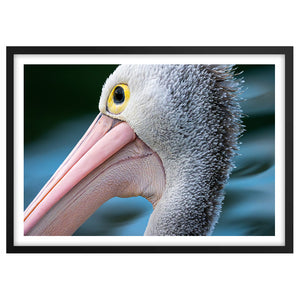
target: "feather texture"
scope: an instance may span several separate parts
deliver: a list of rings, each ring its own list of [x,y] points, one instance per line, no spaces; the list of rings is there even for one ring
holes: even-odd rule
[[[99,105],[101,112],[128,122],[138,136],[142,140],[160,156],[166,173],[166,187],[163,196],[157,203],[149,221],[145,235],[207,235],[211,234],[219,217],[224,196],[222,190],[229,177],[230,172],[233,166],[232,160],[238,148],[238,138],[242,131],[239,98],[241,90],[241,80],[235,79],[232,65],[121,65],[108,79],[104,86]],[[106,109],[106,100],[109,93],[115,85],[121,83],[128,84],[130,91],[130,101],[124,112],[117,116],[109,113]]]

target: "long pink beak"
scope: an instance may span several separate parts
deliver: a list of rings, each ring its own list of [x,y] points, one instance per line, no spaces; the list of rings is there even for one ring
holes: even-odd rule
[[[127,123],[118,121],[106,116],[99,114],[94,121],[85,134],[70,154],[49,181],[40,192],[28,207],[25,212],[24,221],[24,235],[30,234],[33,229],[58,202],[63,197],[76,185],[91,172],[96,168],[102,164],[127,144],[135,140],[136,136],[134,132]]]

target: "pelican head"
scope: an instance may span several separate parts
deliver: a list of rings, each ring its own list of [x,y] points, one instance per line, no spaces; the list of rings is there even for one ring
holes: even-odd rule
[[[70,235],[103,203],[114,196],[125,197],[142,195],[152,203],[153,209],[144,235],[207,235],[211,234],[219,217],[224,196],[223,189],[233,166],[232,159],[237,149],[237,140],[241,130],[241,113],[238,97],[241,82],[235,78],[230,65],[121,65],[109,77],[103,87],[99,105],[100,113],[81,140],[58,170],[25,211],[25,235]]]

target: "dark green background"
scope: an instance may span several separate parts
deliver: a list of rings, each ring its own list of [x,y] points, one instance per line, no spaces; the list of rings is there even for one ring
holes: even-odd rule
[[[58,124],[68,119],[75,118],[81,115],[92,113],[97,114],[98,110],[98,102],[101,94],[102,86],[106,79],[115,69],[118,65],[24,65],[24,71],[25,115],[25,143],[31,142],[43,134],[45,130],[53,128]]]

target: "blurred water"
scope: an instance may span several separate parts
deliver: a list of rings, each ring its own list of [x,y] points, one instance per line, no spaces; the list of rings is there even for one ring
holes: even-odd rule
[[[233,236],[250,235],[275,235],[275,197],[274,134],[274,121],[275,115],[274,98],[275,94],[274,79],[274,66],[243,66],[246,91],[242,94],[247,101],[241,103],[245,114],[244,123],[247,129],[241,139],[241,144],[239,154],[235,160],[236,166],[225,189],[226,193],[222,213],[213,235]],[[24,188],[25,208],[29,204],[38,192],[51,176],[74,146],[93,120],[97,112],[93,115],[88,115],[61,123],[54,129],[46,132],[33,142],[25,145],[24,162]],[[116,235],[120,236],[133,235],[143,235],[153,206],[143,197],[125,198],[113,198],[100,207],[91,218],[76,231],[75,235]]]

